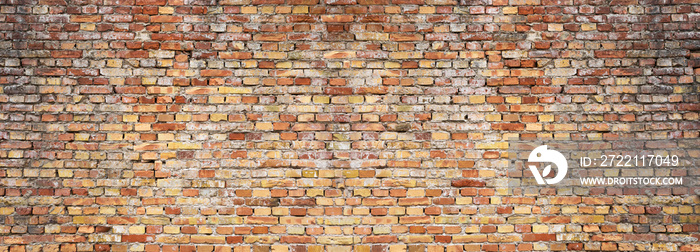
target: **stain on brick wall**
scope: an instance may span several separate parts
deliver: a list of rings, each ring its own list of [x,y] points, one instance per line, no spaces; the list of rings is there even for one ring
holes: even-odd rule
[[[700,149],[700,3],[696,0],[193,0],[0,0],[0,251],[500,251],[700,251],[700,189],[698,185]],[[525,168],[510,166],[511,138],[543,140],[602,141],[639,140],[643,149],[658,153],[679,153],[685,166],[652,171],[652,175],[685,178],[685,188],[550,187],[546,185],[498,184],[502,179],[532,177]],[[608,169],[585,171],[603,177],[647,174],[649,169]],[[601,150],[614,151],[617,145],[603,145]]]

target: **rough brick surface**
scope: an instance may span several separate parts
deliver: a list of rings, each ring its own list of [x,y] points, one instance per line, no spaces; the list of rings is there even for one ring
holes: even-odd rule
[[[564,250],[621,251],[700,251],[698,186],[682,189],[619,190],[615,188],[507,190],[492,182],[509,175],[506,153],[509,137],[540,139],[614,140],[619,139],[654,140],[640,146],[658,151],[684,149],[684,161],[699,157],[700,7],[697,0],[83,0],[0,0],[0,251],[463,251],[560,251]],[[666,169],[655,175],[679,176],[694,184],[700,174],[697,163],[686,168]],[[631,171],[600,171],[600,177]]]

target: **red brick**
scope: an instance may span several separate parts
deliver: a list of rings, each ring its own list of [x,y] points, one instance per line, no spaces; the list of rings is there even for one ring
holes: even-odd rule
[[[523,234],[523,241],[527,242],[531,242],[550,241],[556,241],[556,234]]]
[[[451,182],[452,186],[457,187],[482,187],[486,185],[486,184],[484,181],[472,179],[463,179],[459,180],[454,180]]]
[[[121,237],[121,241],[124,242],[137,242],[142,243],[149,242],[153,242],[155,241],[155,237],[152,235],[122,235]]]
[[[82,51],[52,51],[51,54],[53,58],[81,58],[82,56]]]

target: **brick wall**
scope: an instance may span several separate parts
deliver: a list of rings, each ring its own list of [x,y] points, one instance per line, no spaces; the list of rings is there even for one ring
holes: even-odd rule
[[[300,0],[0,0],[0,251],[322,251],[545,251],[549,250],[700,251],[698,168],[699,148],[700,2],[693,0]],[[510,166],[510,137],[544,140],[557,138],[580,141],[639,141],[640,148],[656,153],[679,152],[685,166],[655,170],[653,175],[683,177],[688,184],[682,188],[557,187],[498,183],[532,177],[525,169]],[[642,170],[606,169],[587,171],[600,176],[643,174]],[[601,149],[614,151],[617,145],[602,145]]]

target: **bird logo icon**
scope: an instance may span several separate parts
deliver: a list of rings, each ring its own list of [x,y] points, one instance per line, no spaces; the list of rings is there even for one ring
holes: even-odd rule
[[[555,150],[549,150],[547,145],[541,145],[534,149],[530,154],[528,158],[528,163],[552,163],[556,165],[557,169],[557,173],[555,177],[551,178],[544,178],[551,173],[551,165],[547,165],[543,170],[541,174],[540,173],[535,165],[528,165],[538,184],[554,184],[558,183],[563,180],[567,173],[568,165],[565,156],[559,152]]]

